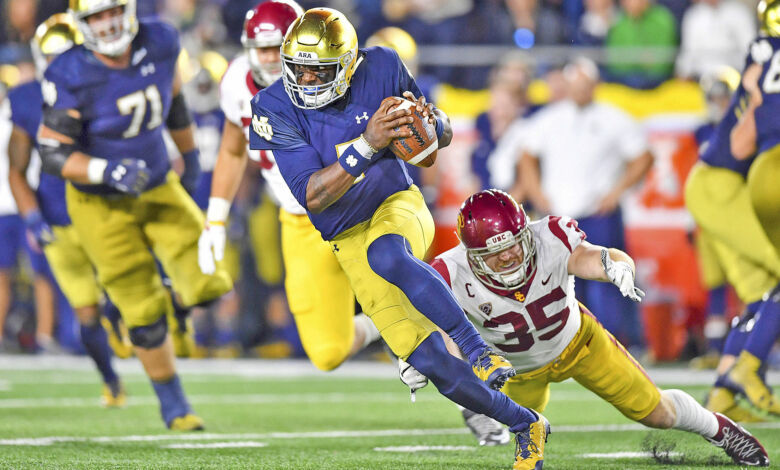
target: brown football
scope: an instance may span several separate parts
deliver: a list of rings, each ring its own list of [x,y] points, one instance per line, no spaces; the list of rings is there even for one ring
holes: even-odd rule
[[[392,140],[389,147],[394,155],[411,164],[421,167],[429,167],[434,164],[437,155],[438,141],[434,124],[429,123],[420,112],[413,110],[412,116],[414,119],[413,123],[403,125],[407,128],[414,134],[410,137],[404,138],[397,138]],[[390,97],[386,99],[398,99],[402,100],[400,104],[389,109],[388,113],[401,109],[414,108],[415,102],[404,98]]]

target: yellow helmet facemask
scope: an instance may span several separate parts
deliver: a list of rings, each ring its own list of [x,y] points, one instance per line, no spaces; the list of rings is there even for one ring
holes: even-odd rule
[[[69,11],[75,20],[78,27],[84,37],[84,44],[88,49],[107,56],[118,56],[125,52],[138,32],[138,22],[136,16],[136,0],[69,0]],[[114,19],[102,21],[102,29],[116,32],[110,35],[100,34],[100,32],[93,29],[87,21],[88,16],[116,7],[122,7],[122,14]]]
[[[767,36],[780,37],[780,0],[761,0],[757,7],[757,13],[760,31]]]
[[[36,69],[36,73],[40,78],[50,62],[53,58],[69,49],[73,46],[83,42],[83,37],[72,18],[68,13],[57,13],[50,17],[36,28],[35,34],[31,41],[31,49]]]
[[[357,35],[354,28],[344,15],[335,10],[327,8],[315,8],[307,11],[292,24],[285,36],[281,51],[283,66],[282,80],[288,95],[295,106],[306,109],[317,109],[335,101],[344,95],[348,89],[356,67],[358,48]],[[305,68],[316,70],[315,74],[321,77],[322,83],[315,85],[302,85],[298,83],[299,76]]]

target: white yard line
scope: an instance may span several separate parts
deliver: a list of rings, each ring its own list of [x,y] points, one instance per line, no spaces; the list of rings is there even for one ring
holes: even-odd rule
[[[106,436],[89,437],[73,436],[54,436],[30,438],[0,439],[0,446],[46,446],[61,442],[115,443],[130,442],[154,442],[163,441],[256,440],[315,439],[389,437],[449,435],[470,434],[466,427],[456,428],[422,429],[351,430],[300,432],[240,433],[204,433],[144,435]],[[637,431],[646,431],[650,429],[638,424],[631,423],[620,425],[569,425],[553,426],[552,433],[632,432]],[[780,429],[780,422],[750,424],[749,428],[774,429]]]
[[[470,446],[434,446],[420,445],[418,446],[403,446],[381,447],[376,447],[372,450],[380,452],[399,452],[403,453],[416,452],[439,451],[472,451],[476,450],[476,447]]]
[[[265,359],[209,359],[193,360],[177,360],[177,367],[185,382],[198,376],[220,377],[266,378],[283,380],[302,377],[313,378],[397,378],[397,368],[394,364],[372,361],[351,361],[344,364],[334,371],[326,373],[318,370],[306,359],[271,360]],[[0,371],[47,371],[58,372],[61,377],[63,371],[81,371],[94,373],[94,367],[89,358],[82,356],[46,356],[0,355]],[[693,370],[681,367],[666,367],[658,368],[648,367],[647,371],[651,378],[658,384],[695,385],[710,385],[716,378],[714,371]],[[132,359],[114,361],[120,375],[131,374],[142,376],[143,370],[138,360]],[[780,383],[780,371],[769,371],[768,382],[772,384]]]
[[[160,447],[171,449],[212,449],[235,448],[250,448],[267,447],[266,443],[250,441],[246,442],[219,442],[202,444],[188,443],[164,445]]]
[[[652,458],[653,454],[649,452],[631,452],[626,451],[622,452],[602,453],[588,453],[579,455],[579,457],[585,458],[608,459],[631,458]],[[676,452],[663,453],[663,455],[669,457],[681,457],[683,454]]]

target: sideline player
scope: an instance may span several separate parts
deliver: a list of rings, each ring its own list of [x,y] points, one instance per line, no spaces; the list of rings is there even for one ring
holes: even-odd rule
[[[780,178],[780,120],[777,113],[780,105],[780,4],[778,0],[762,0],[758,5],[757,10],[760,28],[760,34],[751,44],[741,82],[744,89],[746,105],[730,135],[730,147],[732,156],[751,168],[747,173],[747,189],[753,209],[762,228],[775,250],[780,255],[780,187],[777,183]],[[740,382],[749,401],[760,408],[780,415],[780,402],[761,379],[761,373],[768,355],[780,334],[780,285],[777,285],[765,298],[759,310],[756,324],[729,376]],[[742,244],[750,247],[751,253],[755,249],[748,241],[740,240]]]
[[[69,14],[57,13],[38,26],[32,42],[32,48],[39,80],[32,81],[12,89],[9,95],[12,111],[11,118],[14,125],[8,146],[10,162],[9,177],[12,192],[28,228],[43,251],[54,276],[78,318],[82,343],[99,370],[104,383],[102,398],[103,405],[109,407],[124,406],[125,394],[119,378],[111,364],[111,353],[106,332],[101,325],[99,306],[100,291],[93,269],[69,219],[65,202],[65,182],[57,176],[41,173],[37,191],[33,191],[27,182],[26,175],[33,149],[37,145],[36,134],[41,121],[43,100],[40,80],[49,62],[75,44],[81,44],[81,35]]]
[[[249,159],[257,163],[274,197],[281,206],[280,215],[283,259],[285,266],[285,291],[305,351],[314,365],[321,370],[329,371],[379,337],[379,333],[365,314],[355,315],[355,301],[349,282],[329,246],[310,222],[305,211],[292,195],[281,175],[270,150],[248,150],[251,113],[250,101],[255,94],[281,77],[282,71],[280,48],[285,33],[290,25],[304,11],[292,1],[266,1],[247,12],[241,39],[245,52],[232,61],[221,83],[221,106],[226,116],[218,158],[212,178],[212,188],[207,213],[207,224],[200,238],[199,264],[204,273],[214,272],[216,261],[223,259],[225,247],[225,227],[231,203],[237,191]]]
[[[718,377],[707,398],[706,407],[740,421],[754,421],[762,419],[736,404],[735,393],[743,393],[756,408],[780,415],[780,402],[774,397],[762,378],[765,361],[777,334],[772,332],[777,301],[765,295],[778,287],[780,280],[780,257],[764,231],[751,203],[749,190],[745,180],[755,159],[736,160],[730,151],[730,134],[745,106],[747,97],[742,86],[738,85],[729,102],[723,118],[715,127],[700,152],[700,160],[689,173],[685,189],[686,205],[700,228],[702,236],[708,241],[727,278],[746,307],[745,312],[728,334],[718,368]]]
[[[453,135],[447,116],[427,103],[395,51],[381,47],[358,50],[355,30],[344,15],[329,8],[313,8],[297,19],[286,33],[282,47],[283,78],[256,94],[252,101],[251,150],[273,150],[281,174],[299,204],[305,208],[312,223],[330,245],[349,280],[357,299],[394,353],[424,373],[446,397],[467,408],[507,424],[516,435],[515,469],[540,468],[549,425],[541,415],[519,406],[486,385],[498,388],[513,372],[504,358],[494,353],[479,336],[439,276],[421,260],[433,238],[433,220],[417,187],[412,185],[402,162],[385,149],[393,138],[409,138],[413,133],[399,126],[412,122],[410,109],[387,112],[401,100],[385,98],[404,95],[416,100],[418,110],[435,123],[440,148],[449,144]],[[436,325],[448,333],[469,358],[472,369],[448,353]]]
[[[768,466],[769,459],[763,447],[752,435],[726,417],[706,410],[682,390],[659,390],[643,369],[617,341],[575,297],[574,276],[616,284],[623,296],[639,302],[645,294],[634,285],[634,261],[620,250],[589,244],[574,220],[568,217],[549,216],[534,222],[529,221],[523,209],[508,194],[498,190],[486,190],[471,196],[461,205],[457,229],[461,244],[437,257],[432,264],[450,285],[457,299],[488,344],[505,353],[519,373],[507,381],[502,391],[515,401],[538,410],[544,410],[550,398],[549,383],[572,378],[613,405],[624,415],[649,427],[665,429],[672,428],[697,433],[726,452],[735,462],[744,465]]]
[[[87,254],[97,271],[99,281],[120,311],[132,342],[159,399],[162,419],[173,430],[203,429],[203,420],[192,412],[175,369],[173,350],[166,319],[173,309],[171,299],[159,276],[152,251],[170,278],[185,307],[211,302],[231,289],[231,280],[222,269],[209,276],[192,269],[197,261],[197,239],[204,222],[202,214],[171,170],[162,133],[165,123],[187,166],[182,181],[193,181],[188,172],[197,171],[198,152],[194,143],[192,122],[180,91],[181,84],[176,64],[179,53],[179,34],[169,25],[151,20],[138,21],[135,14],[135,0],[71,0],[70,9],[85,42],[63,53],[48,66],[42,86],[44,106],[38,141],[45,171],[67,179],[66,197],[69,214]]]

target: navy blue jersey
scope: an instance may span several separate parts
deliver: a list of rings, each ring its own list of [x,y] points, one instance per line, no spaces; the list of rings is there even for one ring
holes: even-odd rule
[[[746,177],[755,156],[745,160],[738,160],[733,157],[730,148],[730,134],[746,105],[746,94],[741,84],[732,96],[729,106],[724,116],[719,123],[708,131],[700,128],[695,134],[699,145],[699,158],[711,166],[729,169]]]
[[[218,154],[222,130],[224,126],[225,116],[220,107],[205,113],[192,112],[193,118],[196,125],[196,138],[200,152],[200,156],[201,172],[196,189],[191,196],[196,203],[201,209],[206,210],[208,205],[208,200],[210,196],[213,171]]]
[[[762,72],[758,82],[762,92],[763,102],[755,111],[755,118],[757,129],[757,147],[759,153],[769,149],[780,143],[780,90],[780,38],[759,36],[751,43],[748,64],[753,62],[762,64]]]
[[[373,157],[375,161],[342,197],[319,214],[308,212],[306,201],[306,188],[311,174],[334,163],[345,149],[364,132],[369,119],[379,107],[382,100],[390,96],[401,96],[404,91],[411,91],[417,97],[422,93],[395,51],[380,46],[359,51],[358,63],[349,89],[345,96],[334,103],[319,109],[299,109],[291,102],[280,80],[256,94],[252,100],[253,130],[250,134],[250,149],[273,150],[274,156],[285,181],[298,201],[307,211],[312,222],[327,241],[341,232],[370,218],[382,202],[392,194],[409,188],[411,184],[404,162],[394,156],[388,148]],[[256,123],[270,124],[271,132],[264,132]]]
[[[32,81],[19,86],[9,91],[8,96],[11,107],[11,121],[26,133],[33,144],[37,147],[36,135],[42,116],[43,101],[40,82]],[[36,198],[43,217],[49,225],[70,225],[65,199],[65,183],[63,179],[47,173],[41,172],[39,185],[36,191]]]
[[[46,104],[59,109],[74,109],[80,112],[83,125],[83,132],[77,142],[79,150],[91,156],[109,160],[129,158],[144,160],[150,172],[149,189],[163,183],[170,166],[163,137],[164,122],[169,110],[172,97],[172,83],[179,51],[179,39],[177,31],[171,26],[157,21],[140,21],[138,35],[133,39],[130,66],[120,69],[109,68],[98,60],[92,52],[82,46],[76,46],[57,57],[46,70],[43,91]],[[118,192],[105,185],[77,185],[79,189],[86,192],[106,194]]]

